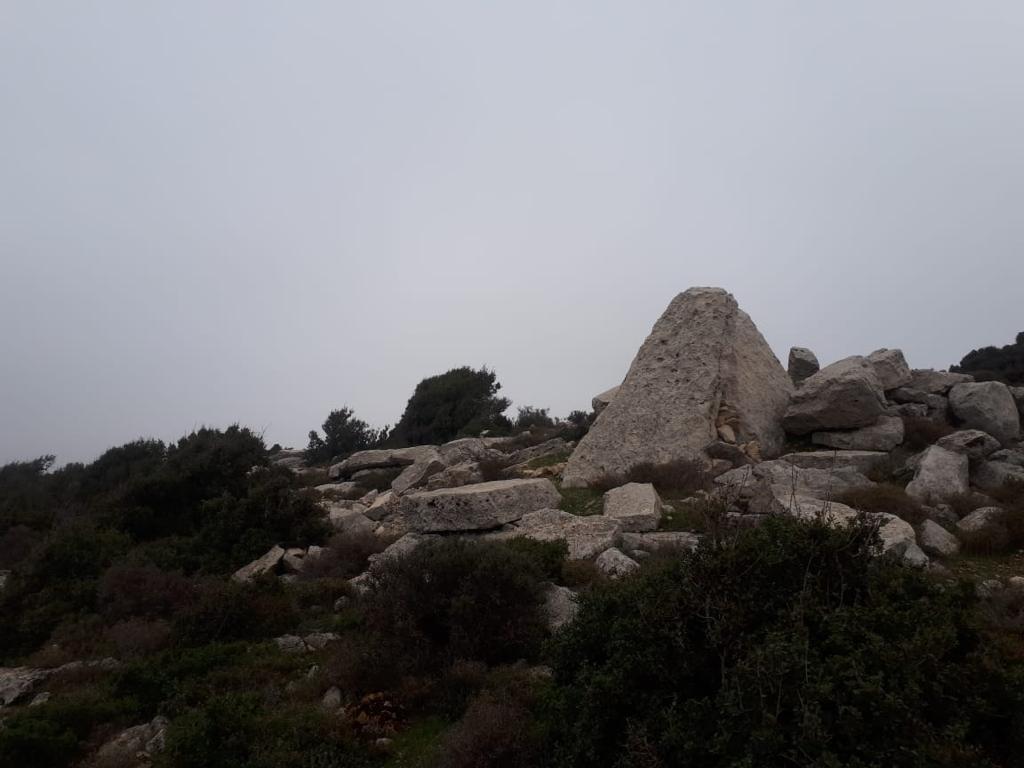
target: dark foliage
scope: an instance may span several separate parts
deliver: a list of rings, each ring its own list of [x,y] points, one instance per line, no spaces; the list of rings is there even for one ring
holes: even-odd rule
[[[364,603],[367,625],[376,633],[397,643],[404,651],[412,671],[431,670],[460,659],[497,663],[536,658],[545,632],[542,611],[542,577],[551,560],[546,552],[541,558],[519,545],[511,548],[498,543],[471,543],[460,540],[421,545],[406,557],[391,559],[377,569],[375,585]]]
[[[646,462],[635,465],[623,474],[607,474],[591,485],[594,489],[605,491],[630,483],[652,483],[660,494],[672,496],[685,496],[706,488],[710,480],[699,462],[683,459],[658,464]]]
[[[964,356],[959,365],[951,366],[950,371],[973,374],[978,381],[994,380],[1013,385],[1024,385],[1024,331],[1017,335],[1014,343],[1001,347],[989,346],[974,350]]]
[[[941,438],[953,433],[955,430],[945,422],[925,417],[915,417],[906,416],[902,417],[904,425],[904,444],[907,448],[917,451],[934,444]]]
[[[504,433],[511,427],[503,412],[511,405],[508,399],[496,396],[501,387],[494,372],[484,368],[477,370],[467,367],[461,367],[423,380],[417,386],[392,434],[391,442],[399,445],[440,444],[464,435],[476,435],[485,430]]]
[[[544,429],[547,428],[552,428],[556,426],[556,420],[549,416],[549,409],[545,408],[537,408],[530,406],[518,407],[518,413],[516,418],[513,422],[513,429],[517,432],[525,431],[536,428]]]
[[[355,418],[352,409],[344,408],[332,411],[322,425],[324,435],[322,439],[316,431],[309,432],[309,441],[305,454],[307,462],[311,464],[324,463],[336,458],[343,458],[354,452],[371,448],[385,440],[389,434],[387,428],[380,430],[373,429],[365,421]]]
[[[1024,745],[1024,673],[1020,664],[989,647],[973,622],[971,589],[938,586],[924,574],[873,560],[874,530],[860,525],[845,530],[772,518],[761,527],[743,533],[728,546],[706,546],[672,564],[591,591],[578,618],[554,643],[556,690],[551,717],[557,733],[553,763],[560,766],[650,765],[751,766],[1013,766]]]

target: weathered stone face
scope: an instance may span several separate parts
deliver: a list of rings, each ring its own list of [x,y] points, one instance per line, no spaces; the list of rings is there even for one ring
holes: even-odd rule
[[[1005,445],[1020,437],[1020,416],[1014,399],[1007,386],[999,382],[983,382],[958,384],[951,389],[949,395],[949,404],[955,416],[966,427],[986,432]]]
[[[623,532],[646,532],[656,530],[661,518],[661,508],[662,502],[652,484],[630,483],[608,491],[604,497],[603,515],[619,520]]]
[[[873,425],[885,412],[886,406],[882,384],[870,362],[866,358],[854,356],[831,364],[806,380],[796,392],[783,420],[783,425],[788,432],[799,435],[838,429],[854,429]]]
[[[417,532],[444,532],[482,530],[492,529],[519,519],[529,512],[556,506],[561,498],[555,486],[547,479],[529,480],[501,480],[460,487],[407,494],[398,501],[398,515],[407,530]]]
[[[592,409],[596,415],[601,413],[612,401],[618,392],[620,386],[616,386],[597,395],[592,398]]]
[[[901,418],[893,416],[883,415],[875,424],[855,430],[844,431],[814,432],[811,439],[814,444],[845,450],[880,451],[891,451],[904,441],[904,425]]]
[[[727,425],[738,444],[756,443],[756,449],[767,458],[778,454],[785,438],[779,423],[793,390],[789,377],[747,315],[740,310],[731,294],[716,288],[692,288],[674,299],[638,352],[621,387],[572,454],[563,479],[567,487],[587,486],[609,474],[621,475],[637,464],[700,458],[706,445],[718,439],[719,427]]]
[[[801,347],[792,347],[789,353],[788,362],[788,372],[793,383],[798,386],[805,380],[816,373],[820,370],[820,364],[814,352],[809,349]]]
[[[937,504],[968,491],[968,459],[965,454],[953,452],[938,446],[931,446],[926,450],[917,463],[914,479],[907,485],[906,493],[924,504]]]
[[[908,385],[912,379],[911,371],[901,350],[897,349],[886,349],[882,348],[872,353],[866,357],[873,367],[881,382],[884,390],[890,390]]]
[[[913,369],[911,373],[911,380],[908,386],[912,389],[927,393],[944,395],[956,384],[972,382],[974,378],[967,374],[951,373],[944,371],[937,371],[930,369]]]

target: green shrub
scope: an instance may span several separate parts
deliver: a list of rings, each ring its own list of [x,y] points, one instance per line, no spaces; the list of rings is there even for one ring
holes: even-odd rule
[[[267,638],[285,633],[297,623],[297,616],[283,586],[275,579],[259,580],[250,584],[238,584],[218,578],[209,578],[196,582],[195,597],[174,614],[172,621],[176,642],[193,645],[235,640]]]
[[[513,429],[517,432],[527,431],[535,428],[542,429],[548,429],[556,426],[556,420],[549,415],[549,409],[545,408],[538,408],[531,406],[524,406],[518,408],[517,416],[513,423]]]
[[[770,517],[760,528],[742,532],[727,545],[703,547],[671,565],[644,570],[638,577],[599,587],[583,598],[579,618],[555,638],[552,647],[556,689],[548,719],[556,734],[550,749],[557,766],[657,765],[744,766],[842,766],[1011,765],[1024,747],[1024,672],[1019,661],[997,653],[975,626],[971,589],[938,585],[923,574],[872,559],[875,531],[863,526],[840,529]]]
[[[403,445],[442,444],[460,436],[478,434],[482,431],[505,432],[510,428],[510,422],[502,414],[510,405],[510,400],[496,396],[500,386],[493,371],[483,368],[477,370],[467,367],[462,367],[422,380],[417,386],[392,434],[391,441]]]
[[[486,693],[472,700],[463,716],[446,735],[442,742],[438,764],[442,768],[531,768],[537,764],[542,753],[541,739],[527,706],[522,702]]]
[[[305,454],[306,461],[311,464],[317,464],[327,462],[337,457],[345,457],[354,452],[371,448],[387,439],[388,429],[378,430],[372,429],[365,421],[355,418],[352,409],[344,407],[330,413],[322,425],[324,435],[322,439],[316,431],[309,432],[309,441]]]
[[[1017,335],[1014,343],[1000,348],[989,346],[973,350],[962,358],[960,365],[950,367],[950,371],[973,374],[978,381],[995,380],[1014,385],[1024,384],[1024,331]]]
[[[542,611],[542,569],[534,552],[528,553],[495,542],[475,543],[454,540],[422,545],[406,556],[389,560],[377,569],[374,587],[364,602],[367,625],[381,636],[393,640],[406,652],[411,670],[418,671],[436,669],[459,659],[498,663],[536,657],[546,629]]]

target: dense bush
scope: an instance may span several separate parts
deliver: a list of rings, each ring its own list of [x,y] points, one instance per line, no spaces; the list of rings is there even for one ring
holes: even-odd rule
[[[835,500],[860,511],[870,513],[886,513],[894,515],[914,525],[923,521],[926,517],[919,503],[907,494],[903,488],[891,484],[879,483],[874,485],[849,489],[837,495]]]
[[[520,432],[536,428],[542,429],[556,427],[556,420],[549,415],[549,409],[545,408],[538,408],[530,406],[518,407],[517,417],[513,422],[513,428],[516,432]]]
[[[305,454],[307,462],[315,464],[329,461],[336,457],[344,457],[354,452],[370,448],[384,441],[388,434],[387,428],[376,430],[370,427],[365,421],[355,418],[352,409],[344,407],[330,413],[322,426],[324,434],[322,439],[316,431],[310,431],[308,444]]]
[[[391,436],[391,442],[402,445],[438,444],[450,441],[460,436],[475,435],[485,430],[507,432],[511,425],[503,413],[510,405],[510,400],[496,396],[501,387],[494,372],[484,368],[477,370],[463,366],[425,379],[418,384]]]
[[[542,610],[542,580],[545,568],[550,567],[548,555],[539,558],[523,548],[494,543],[472,543],[456,540],[422,545],[405,557],[390,559],[376,569],[375,582],[364,608],[368,626],[381,636],[395,641],[403,650],[411,669],[418,671],[434,669],[460,659],[497,663],[536,658],[546,631]]]
[[[1016,335],[1015,343],[1001,347],[989,346],[971,351],[961,361],[959,365],[951,366],[950,371],[973,374],[978,381],[995,380],[1014,385],[1024,385],[1024,331]]]
[[[580,617],[555,640],[553,663],[557,688],[550,717],[557,732],[551,754],[558,766],[648,765],[755,766],[1005,766],[1014,764],[1024,748],[1024,672],[1019,661],[999,655],[975,627],[970,589],[936,585],[924,574],[873,560],[874,530],[859,525],[845,530],[772,518],[759,528],[743,533],[728,546],[706,546],[668,566],[646,570],[640,577],[600,587],[584,598]]]
[[[699,461],[684,459],[661,463],[644,462],[635,465],[623,473],[607,473],[591,485],[598,490],[606,491],[628,483],[652,483],[659,493],[670,496],[687,496],[701,489],[706,489],[710,479]]]

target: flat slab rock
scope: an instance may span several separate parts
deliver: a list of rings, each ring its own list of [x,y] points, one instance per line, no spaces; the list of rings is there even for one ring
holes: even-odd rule
[[[417,532],[451,532],[493,529],[518,520],[530,512],[555,506],[562,500],[559,492],[549,479],[531,479],[527,480],[500,480],[453,488],[407,494],[399,499],[396,512],[407,530]]]
[[[830,495],[834,496],[847,490],[873,486],[873,482],[861,473],[848,466],[840,466],[833,469],[803,468],[784,460],[779,459],[729,471],[714,479],[715,486],[723,492],[741,499],[749,499],[754,493],[760,481],[764,480],[790,489],[799,495],[821,498]]]
[[[780,460],[804,469],[815,469],[828,471],[834,469],[851,469],[865,475],[874,470],[883,468],[887,465],[889,458],[887,452],[857,450],[829,450],[823,451],[798,452],[785,455]]]
[[[817,432],[812,434],[812,443],[842,450],[877,451],[886,452],[891,451],[903,442],[905,431],[902,418],[883,414],[875,424],[855,430],[843,431]]]
[[[755,443],[763,457],[778,455],[784,440],[780,422],[793,389],[791,380],[760,333],[728,292],[718,288],[690,288],[672,301],[638,352],[619,390],[571,455],[562,480],[566,488],[593,485],[608,475],[622,475],[638,464],[699,458],[707,445],[718,438],[718,427],[728,426],[737,443]]]
[[[565,541],[568,547],[568,558],[574,560],[582,560],[593,559],[606,550],[618,545],[621,535],[621,525],[617,520],[600,515],[578,516],[556,509],[545,509],[526,514],[510,529],[502,532],[501,538],[511,538],[521,536],[541,541]]]
[[[605,493],[603,501],[603,515],[618,520],[624,532],[638,532],[653,531],[657,529],[661,519],[662,502],[653,485],[648,483],[630,483]]]

